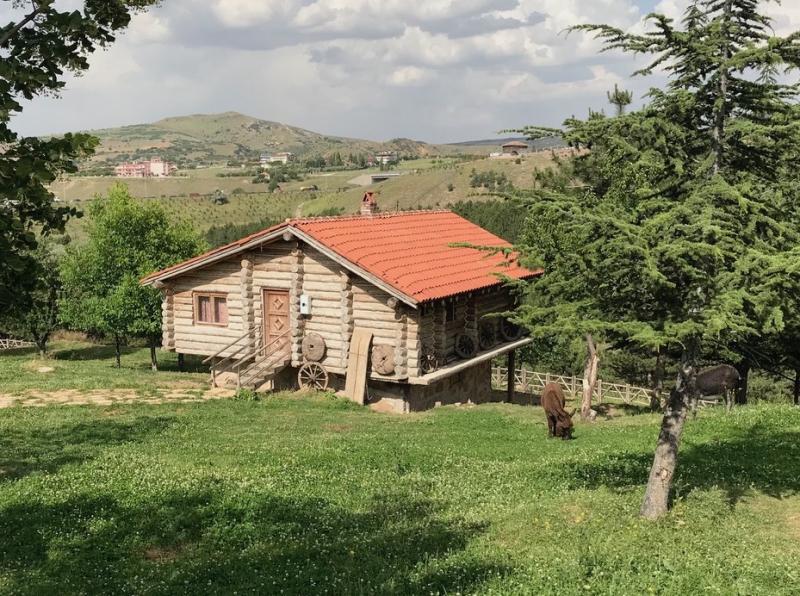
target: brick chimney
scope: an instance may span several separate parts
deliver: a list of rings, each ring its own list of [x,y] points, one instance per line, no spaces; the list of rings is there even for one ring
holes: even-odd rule
[[[360,211],[361,215],[368,216],[372,215],[380,211],[375,195],[374,191],[367,191],[362,199]]]

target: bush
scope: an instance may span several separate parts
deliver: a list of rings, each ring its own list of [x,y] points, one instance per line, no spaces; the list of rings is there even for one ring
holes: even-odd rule
[[[238,401],[246,401],[251,402],[260,401],[261,397],[257,392],[251,389],[243,388],[239,388],[234,395],[234,399]]]

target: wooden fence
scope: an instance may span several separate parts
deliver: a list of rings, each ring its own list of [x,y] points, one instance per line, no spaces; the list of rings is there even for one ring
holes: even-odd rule
[[[35,344],[32,342],[15,339],[7,338],[0,338],[0,351],[34,347]]]
[[[524,369],[517,369],[514,374],[515,390],[520,392],[537,394],[541,392],[545,385],[552,382],[558,383],[564,391],[576,397],[582,393],[582,378],[537,372]],[[627,404],[650,406],[654,392],[650,389],[628,385],[605,382],[598,378],[593,395],[593,401],[600,404],[604,401],[617,401]],[[494,387],[499,388],[507,387],[508,375],[508,369],[504,367],[492,367],[492,383]]]

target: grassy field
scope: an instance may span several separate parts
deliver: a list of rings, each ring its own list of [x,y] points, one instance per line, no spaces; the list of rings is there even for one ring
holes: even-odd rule
[[[408,416],[380,415],[326,395],[283,394],[256,402],[224,401],[171,405],[68,406],[0,409],[0,592],[11,594],[232,594],[236,593],[429,594],[795,594],[800,577],[800,411],[785,406],[741,407],[732,415],[705,411],[686,428],[673,513],[657,524],[636,517],[660,420],[652,414],[622,415],[577,428],[575,442],[546,440],[542,412],[537,408],[496,405],[440,409]],[[84,378],[97,375],[99,383],[115,382],[108,358],[92,362],[59,357],[59,376],[66,384],[73,369],[75,386],[95,386]],[[32,385],[22,378],[25,356],[0,356],[0,384]],[[135,350],[124,358],[129,367],[120,377],[174,379],[175,372],[153,374],[141,369],[144,357]]]
[[[43,361],[36,356],[34,350],[16,350],[0,354],[0,393],[17,394],[34,391],[119,389],[130,389],[145,392],[155,387],[166,387],[176,384],[201,387],[208,384],[208,372],[195,357],[186,357],[186,372],[178,372],[177,356],[173,353],[158,351],[159,372],[155,373],[151,370],[149,349],[141,347],[126,347],[122,349],[121,368],[117,369],[114,362],[114,347],[78,341],[60,341],[51,343],[49,357]]]

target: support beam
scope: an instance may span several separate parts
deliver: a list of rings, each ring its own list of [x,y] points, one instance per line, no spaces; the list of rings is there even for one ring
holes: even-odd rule
[[[506,403],[513,403],[515,394],[515,380],[516,358],[516,350],[512,350],[508,352],[507,359],[507,364],[508,374]]]
[[[175,347],[175,315],[174,292],[172,288],[168,287],[163,287],[162,312],[162,349],[166,351],[174,351]]]

